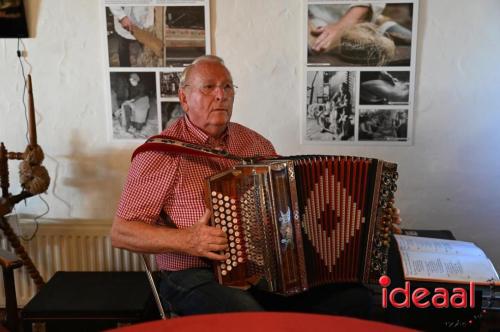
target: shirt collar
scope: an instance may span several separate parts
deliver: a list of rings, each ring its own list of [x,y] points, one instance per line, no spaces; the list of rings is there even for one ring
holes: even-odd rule
[[[202,130],[192,123],[186,114],[184,117],[187,129],[194,137],[202,143],[211,146],[227,146],[230,128],[230,123],[219,139],[216,139],[208,135]]]

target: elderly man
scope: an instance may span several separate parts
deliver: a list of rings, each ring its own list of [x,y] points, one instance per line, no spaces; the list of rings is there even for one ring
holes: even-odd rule
[[[204,206],[204,178],[233,166],[236,162],[229,160],[169,154],[153,151],[139,153],[133,160],[112,228],[111,235],[114,246],[134,251],[157,254],[157,263],[162,272],[160,291],[162,297],[176,313],[183,315],[232,311],[295,310],[340,314],[361,315],[369,307],[370,293],[365,289],[353,285],[333,286],[314,290],[289,298],[261,293],[255,290],[246,291],[219,285],[214,277],[210,261],[226,259],[219,251],[226,249],[228,244],[225,233],[219,229],[208,225],[210,213]],[[183,71],[178,98],[186,114],[161,134],[181,140],[227,151],[232,154],[247,157],[258,155],[275,155],[275,150],[270,142],[255,132],[238,124],[230,122],[234,100],[235,90],[231,75],[220,58],[213,56],[204,56],[197,59]]]

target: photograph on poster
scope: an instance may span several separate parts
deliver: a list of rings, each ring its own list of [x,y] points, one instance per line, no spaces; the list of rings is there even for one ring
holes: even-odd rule
[[[411,47],[416,44],[412,42],[413,3],[388,3],[377,1],[373,1],[361,4],[353,3],[340,4],[334,3],[309,4],[307,10],[307,65],[312,66],[409,66],[411,62]]]
[[[143,6],[108,6],[106,10],[107,35],[109,67],[157,67],[163,65],[163,31],[162,19],[165,7]]]
[[[185,114],[179,102],[162,102],[161,105],[161,130],[164,130],[172,125],[174,122]]]
[[[178,91],[180,84],[180,80],[181,72],[160,72],[160,93],[162,98],[176,98],[178,95]]]
[[[409,84],[410,72],[408,71],[360,71],[360,84],[359,105],[408,105],[409,100],[410,82]]]
[[[182,67],[191,63],[195,58],[205,54],[205,47],[206,43],[205,36],[205,10],[204,6],[166,6],[165,25],[165,44],[166,66]]]
[[[143,139],[158,133],[158,122],[155,87],[156,87],[155,72],[110,72],[110,88],[112,117],[113,139],[135,139],[139,138]]]
[[[23,0],[0,0],[0,38],[24,38],[28,37],[28,30],[26,17],[24,7]]]
[[[359,124],[358,139],[361,141],[408,141],[408,109],[361,109],[359,112]]]
[[[355,133],[354,102],[355,72],[347,71],[307,71],[307,78],[306,127],[306,139],[314,141],[350,141],[354,139],[354,131]]]

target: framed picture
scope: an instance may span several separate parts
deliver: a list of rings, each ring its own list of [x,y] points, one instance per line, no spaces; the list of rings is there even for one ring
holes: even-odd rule
[[[24,38],[28,37],[28,32],[25,12],[23,2],[22,0],[0,0],[0,38]]]
[[[339,144],[373,144],[406,145],[412,144],[413,115],[418,11],[418,0],[358,2],[360,1],[308,0],[304,12],[303,46],[305,79],[301,120],[301,139],[302,143]]]

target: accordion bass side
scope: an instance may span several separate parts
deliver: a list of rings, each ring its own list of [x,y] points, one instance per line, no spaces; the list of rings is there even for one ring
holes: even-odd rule
[[[285,295],[296,294],[315,286],[338,282],[353,282],[376,283],[379,277],[386,273],[388,251],[391,228],[391,211],[397,180],[396,164],[375,159],[331,156],[297,156],[271,160],[262,160],[255,164],[240,165],[207,179],[207,203],[212,210],[211,224],[222,229],[228,236],[229,248],[223,253],[227,259],[214,265],[220,283],[228,286],[247,287],[252,284],[269,291]]]

